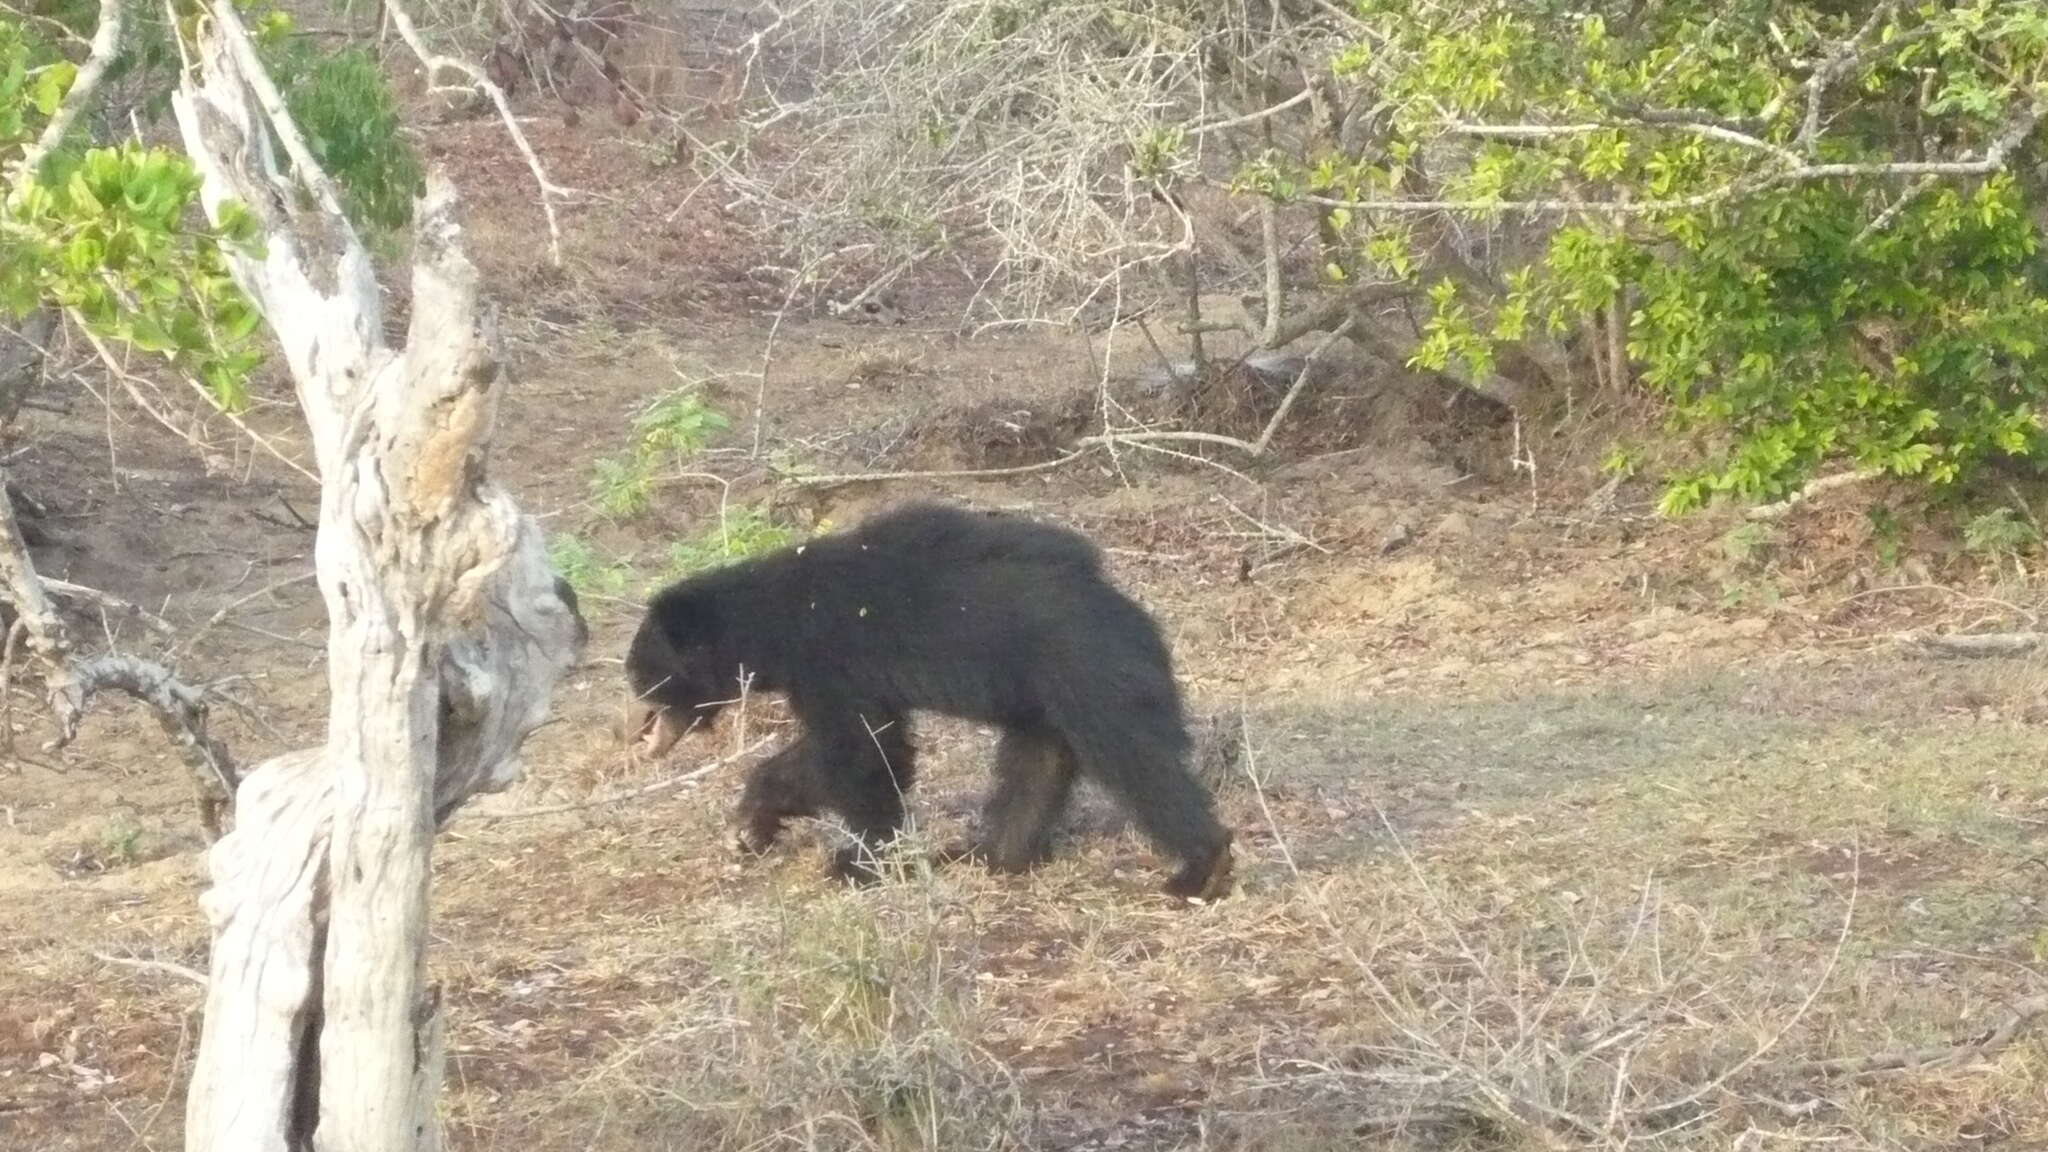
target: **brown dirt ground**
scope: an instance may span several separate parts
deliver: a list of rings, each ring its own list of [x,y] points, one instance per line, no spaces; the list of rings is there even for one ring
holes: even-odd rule
[[[1249,481],[1193,464],[1106,455],[1024,478],[834,488],[812,510],[842,523],[882,500],[929,493],[1036,512],[1087,529],[1168,627],[1196,708],[1242,718],[1265,791],[1228,781],[1223,804],[1241,839],[1242,893],[1188,913],[1158,904],[1156,863],[1094,798],[1066,858],[1017,883],[963,871],[853,896],[825,889],[810,840],[753,863],[734,859],[721,826],[737,773],[655,799],[530,820],[502,816],[660,778],[662,767],[627,763],[604,739],[633,596],[589,598],[594,656],[530,747],[527,782],[457,821],[439,856],[434,968],[450,1007],[449,1141],[454,1149],[573,1149],[711,1146],[916,1146],[804,1133],[750,1093],[848,1072],[841,1046],[791,1054],[758,1035],[765,1022],[820,1028],[846,1010],[810,1001],[839,969],[816,958],[865,924],[908,925],[875,963],[900,981],[926,960],[940,973],[892,991],[890,1014],[930,1010],[935,988],[972,1021],[964,1077],[997,1067],[1016,1147],[1355,1147],[1384,1092],[1342,1080],[1388,1042],[1385,1014],[1352,965],[1368,928],[1371,962],[1438,991],[1437,1013],[1487,1022],[1498,1004],[1465,987],[1515,942],[1632,907],[1648,876],[1705,919],[1706,1021],[1673,1018],[1658,1074],[1682,1079],[1747,1022],[1792,1021],[1782,1048],[1796,1057],[1841,1055],[1971,1033],[2038,981],[2042,682],[2029,664],[1929,662],[1885,640],[1902,629],[2010,618],[2018,591],[1924,547],[1925,578],[1881,568],[1853,497],[1799,512],[1764,556],[1730,560],[1719,543],[1734,519],[1659,523],[1636,484],[1596,511],[1576,427],[1534,437],[1540,481],[1513,473],[1490,432],[1432,443],[1387,382],[1361,378],[1314,422],[1337,446],[1293,453]],[[534,510],[642,573],[715,514],[717,489],[676,483],[648,516],[610,523],[590,503],[591,460],[620,449],[631,414],[659,394],[698,381],[737,424],[704,459],[747,499],[768,489],[746,452],[758,390],[764,444],[821,471],[947,468],[1030,457],[1029,428],[1071,417],[1098,379],[1086,336],[1036,331],[962,339],[938,327],[789,318],[760,377],[777,291],[748,274],[760,255],[741,222],[643,143],[538,119],[534,139],[559,181],[598,194],[566,216],[567,271],[548,268],[525,170],[488,120],[442,125],[427,140],[468,197],[471,246],[505,312],[515,376],[501,419],[495,469]],[[28,1150],[175,1148],[198,990],[154,961],[204,969],[201,846],[182,770],[144,715],[103,704],[77,744],[52,754],[32,696],[17,690],[0,781],[0,1145]],[[218,724],[244,761],[317,739],[322,726],[322,611],[309,581],[311,486],[217,429],[218,475],[128,411],[80,405],[41,424],[23,479],[54,510],[45,570],[142,604],[187,634],[232,605],[177,658],[195,679],[222,681]],[[1855,1147],[2044,1146],[2040,1044],[2028,1039],[1993,1060],[1838,1091],[1809,1113],[1731,1110],[1703,1127],[1724,1147],[1749,1124]],[[919,814],[945,832],[971,808],[987,734],[934,723]],[[294,452],[289,392],[274,385],[255,423]],[[1466,1130],[1414,1146],[1517,1146],[1512,1133]],[[1446,942],[1460,930],[1503,950],[1479,966]],[[768,1127],[742,1140],[720,1117],[751,1108]],[[1839,958],[1828,961],[1850,888],[1859,908]],[[106,622],[113,643],[154,646],[137,624]],[[1822,970],[1835,978],[1809,1011],[1798,1005]]]

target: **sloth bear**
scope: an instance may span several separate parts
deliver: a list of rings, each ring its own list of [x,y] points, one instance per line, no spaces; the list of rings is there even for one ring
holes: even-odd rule
[[[909,721],[916,709],[992,724],[1002,729],[980,842],[966,852],[998,871],[1019,872],[1041,861],[1078,775],[1089,776],[1116,796],[1151,840],[1181,863],[1165,890],[1180,898],[1217,898],[1231,886],[1231,836],[1214,814],[1211,796],[1188,769],[1190,739],[1167,645],[1151,615],[1107,580],[1096,546],[1073,530],[936,503],[913,503],[873,516],[856,529],[687,578],[653,596],[624,663],[632,696],[627,732],[658,754],[736,698],[743,676],[753,690],[784,693],[803,728],[800,738],[752,770],[739,809],[744,844],[765,851],[786,819],[835,812],[862,842],[835,855],[834,874],[855,881],[872,878],[861,861],[899,828],[916,771]]]

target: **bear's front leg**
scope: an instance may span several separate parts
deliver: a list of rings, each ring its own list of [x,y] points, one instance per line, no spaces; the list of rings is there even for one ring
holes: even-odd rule
[[[751,769],[734,816],[738,849],[750,855],[764,854],[775,844],[788,820],[814,817],[823,809],[825,797],[819,781],[820,767],[816,761],[817,745],[804,735]]]

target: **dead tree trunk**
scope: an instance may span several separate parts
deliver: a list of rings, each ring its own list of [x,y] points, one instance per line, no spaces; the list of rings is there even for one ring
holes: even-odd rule
[[[419,208],[411,323],[403,349],[385,345],[373,265],[261,66],[230,2],[210,2],[173,106],[186,148],[205,177],[204,204],[217,222],[227,200],[239,201],[261,222],[265,251],[235,258],[234,275],[266,315],[290,368],[315,448],[323,489],[315,563],[329,618],[330,719],[325,746],[276,757],[247,773],[238,793],[236,827],[210,853],[213,885],[202,901],[215,933],[205,1023],[188,1100],[188,1152],[409,1152],[437,1148],[438,1006],[424,970],[430,853],[437,826],[470,796],[518,779],[517,751],[545,716],[555,684],[580,655],[584,626],[546,559],[539,529],[485,473],[500,378],[490,326],[476,312],[474,270],[459,250],[452,189],[436,173]]]

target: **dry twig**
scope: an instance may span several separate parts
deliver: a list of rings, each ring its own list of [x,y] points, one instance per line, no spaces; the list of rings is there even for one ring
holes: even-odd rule
[[[165,961],[115,956],[104,952],[94,951],[93,957],[105,963],[141,971],[161,973],[194,983],[204,989],[207,985],[207,977],[202,973],[185,966]]]
[[[2004,1020],[1976,1036],[1945,1045],[1874,1053],[1863,1056],[1804,1061],[1783,1066],[1780,1070],[1791,1075],[1858,1078],[1896,1071],[1953,1064],[1994,1054],[2011,1044],[2027,1028],[2048,1012],[2048,995],[2033,995],[2015,1003]]]
[[[760,739],[737,752],[687,771],[644,786],[586,800],[499,813],[479,813],[474,818],[482,821],[493,822],[531,818],[577,811],[620,803],[670,791],[689,785],[766,747],[774,737],[768,736]]]
[[[2014,656],[2028,653],[2048,642],[2048,633],[2033,631],[1975,634],[1949,634],[1903,633],[1898,637],[1902,642],[1920,647],[1935,654],[1970,657]]]
[[[1746,513],[1750,520],[1773,520],[1782,518],[1799,505],[1829,491],[1873,480],[1884,474],[1880,469],[1866,468],[1817,478],[1809,482],[1799,491],[1781,501],[1752,508]]]
[[[489,97],[507,131],[531,172],[540,193],[540,203],[548,230],[551,262],[559,268],[562,263],[559,226],[556,211],[557,200],[571,194],[571,190],[557,185],[552,181],[513,113],[503,90],[477,66],[463,59],[433,52],[426,44],[402,5],[395,0],[384,0],[383,7],[393,27],[432,77],[450,71],[460,74]]]

